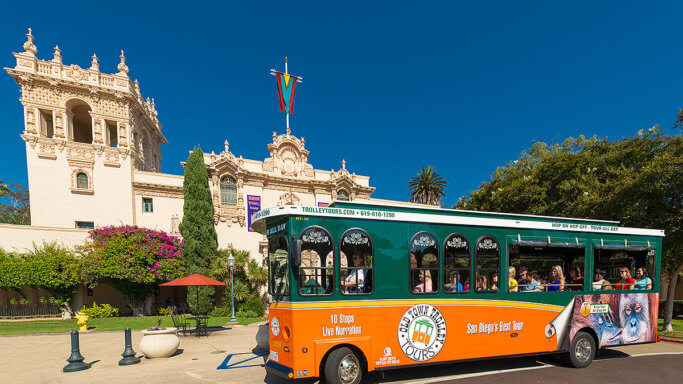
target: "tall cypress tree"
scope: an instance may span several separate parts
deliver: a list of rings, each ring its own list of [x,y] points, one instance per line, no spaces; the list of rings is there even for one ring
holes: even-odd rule
[[[179,228],[184,240],[183,253],[189,270],[193,273],[207,274],[211,261],[217,251],[217,236],[213,221],[214,209],[208,182],[208,173],[200,147],[195,147],[189,156],[185,166],[183,189],[184,197],[183,218]]]

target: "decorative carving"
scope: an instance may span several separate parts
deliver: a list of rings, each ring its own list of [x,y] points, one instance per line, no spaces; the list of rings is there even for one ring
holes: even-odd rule
[[[498,248],[498,244],[493,239],[489,238],[484,238],[483,240],[479,242],[478,247],[479,249],[484,250],[497,250]]]
[[[315,244],[330,243],[330,239],[329,238],[324,231],[313,228],[309,233],[302,236],[302,241]]]
[[[50,142],[41,142],[39,145],[38,157],[40,158],[49,159],[56,159],[55,147],[54,143]]]
[[[352,232],[344,236],[343,243],[343,244],[360,245],[364,245],[369,244],[369,240],[368,237],[359,232]]]
[[[34,37],[32,34],[32,29],[28,27],[28,33],[26,34],[27,38],[27,40],[23,45],[23,47],[25,51],[25,53],[35,56],[37,53],[37,47],[33,44]]]
[[[278,206],[287,205],[300,205],[300,201],[299,197],[294,194],[290,192],[284,194],[279,197]]]
[[[124,51],[122,49],[121,51],[120,60],[121,60],[117,67],[118,71],[119,69],[119,74],[122,75],[127,76],[129,70],[125,62],[126,59],[124,55]]]
[[[170,198],[183,199],[183,188],[180,186],[172,186],[159,184],[136,182],[132,182],[133,190],[135,195],[141,195],[157,197],[165,197]]]
[[[61,64],[62,62],[62,60],[61,51],[57,44],[54,48],[53,58],[52,60],[53,62]]]
[[[467,241],[463,238],[460,236],[455,236],[450,240],[446,241],[446,246],[452,248],[466,248],[467,246]]]
[[[428,247],[433,246],[435,245],[435,241],[431,236],[425,235],[421,235],[413,241],[413,244],[419,247]]]

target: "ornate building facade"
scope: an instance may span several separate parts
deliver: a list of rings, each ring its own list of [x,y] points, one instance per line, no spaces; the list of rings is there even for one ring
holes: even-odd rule
[[[89,228],[109,225],[130,224],[176,233],[183,214],[183,176],[161,173],[161,145],[166,143],[153,99],[143,98],[138,81],[131,81],[122,50],[116,73],[108,74],[100,71],[97,55],[93,55],[90,68],[63,64],[60,48],[55,47],[52,60],[39,60],[30,28],[23,52],[15,53],[16,66],[5,69],[17,82],[21,89],[21,102],[24,112],[24,128],[21,136],[26,146],[31,214],[31,226],[26,228],[0,226],[0,246],[6,249],[30,247],[32,241],[58,240],[71,246],[85,239]],[[315,169],[308,161],[309,152],[305,147],[305,139],[294,136],[288,131],[282,134],[273,133],[272,142],[267,145],[269,156],[263,161],[245,159],[232,153],[226,140],[223,152],[205,154],[214,206],[214,219],[220,248],[234,247],[249,250],[257,260],[264,256],[265,238],[249,228],[249,215],[265,207],[288,204],[324,206],[335,200],[368,200],[375,189],[369,185],[369,177],[349,172],[344,161],[339,171]]]

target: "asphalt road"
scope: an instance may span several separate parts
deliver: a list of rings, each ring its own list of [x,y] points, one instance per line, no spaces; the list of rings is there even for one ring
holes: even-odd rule
[[[386,371],[383,377],[380,373],[370,373],[363,383],[420,384],[436,383],[440,384],[455,383],[479,384],[500,383],[510,384],[521,383],[525,384],[538,383],[584,384],[595,383],[604,384],[683,383],[683,353],[679,351],[672,352],[664,351],[628,354],[619,350],[601,350],[597,359],[586,369],[578,369],[566,367],[552,356],[499,359],[425,367],[401,369]]]

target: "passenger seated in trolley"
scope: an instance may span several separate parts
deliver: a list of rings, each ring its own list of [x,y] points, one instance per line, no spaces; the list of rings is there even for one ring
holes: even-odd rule
[[[459,271],[452,271],[449,276],[450,278],[450,283],[444,285],[444,290],[449,293],[456,292],[466,292],[468,291],[463,288],[463,286],[460,281],[460,276],[458,272]]]
[[[482,275],[480,275],[477,279],[475,290],[478,292],[488,291],[489,289],[487,286],[487,280],[486,276]]]
[[[519,289],[518,284],[515,278],[516,276],[516,270],[514,266],[511,266],[508,268],[509,272],[509,292],[517,292]]]
[[[633,287],[634,290],[641,290],[652,289],[652,285],[653,285],[652,281],[648,276],[647,269],[644,267],[640,267],[636,269],[636,278],[635,283]]]
[[[364,293],[364,285],[365,273],[364,269],[359,267],[363,267],[363,256],[358,252],[354,253],[352,258],[355,269],[352,270],[347,277],[340,282],[343,292],[349,294],[355,294]]]
[[[433,292],[431,274],[429,270],[424,270],[420,271],[416,271],[418,274],[418,281],[412,291],[414,293],[429,293]]]
[[[610,283],[605,279],[606,271],[603,269],[596,269],[594,276],[594,280],[592,284],[592,287],[594,291],[605,290],[610,290],[611,288]]]
[[[540,292],[543,290],[541,286],[540,279],[540,275],[539,277],[538,271],[534,270],[530,272],[530,284],[527,290],[523,291],[526,292]]]
[[[581,276],[579,268],[574,267],[569,269],[569,275],[566,281],[566,290],[573,291],[579,291],[583,290],[583,286],[584,278]]]

